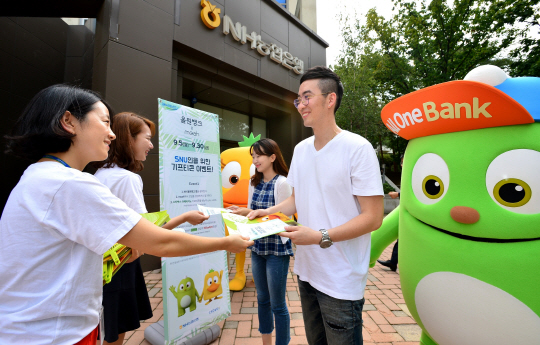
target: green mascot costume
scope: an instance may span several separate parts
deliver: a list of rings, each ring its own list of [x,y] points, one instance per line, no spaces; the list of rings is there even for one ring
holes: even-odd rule
[[[422,89],[394,100],[382,110],[381,117],[386,126],[396,134],[410,140],[404,157],[400,206],[386,217],[381,228],[372,233],[371,267],[389,243],[399,237],[399,260],[402,291],[409,310],[422,329],[421,345],[477,345],[540,344],[540,270],[537,266],[540,262],[540,78],[526,77],[510,78],[496,66],[480,66],[469,73],[463,81],[453,81]]]

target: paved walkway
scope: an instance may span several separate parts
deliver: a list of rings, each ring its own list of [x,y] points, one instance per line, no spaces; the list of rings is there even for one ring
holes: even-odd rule
[[[364,345],[418,345],[420,336],[420,328],[411,317],[403,299],[399,278],[399,274],[377,264],[374,268],[370,268],[365,296],[365,302],[363,314],[364,326],[363,331]],[[220,338],[211,345],[252,345],[262,344],[261,337],[258,328],[256,289],[251,279],[251,262],[250,253],[248,249],[246,260],[248,283],[244,291],[231,293],[231,303],[232,315],[226,320],[219,323],[222,330]],[[144,273],[154,313],[153,318],[145,321],[139,330],[127,333],[124,344],[130,345],[149,344],[144,338],[144,329],[149,325],[163,318],[161,269]],[[291,318],[291,344],[307,344],[300,302],[296,275],[292,273],[294,265],[294,258],[291,262],[287,285],[287,301]],[[393,244],[384,251],[381,258],[386,260],[390,257]],[[234,277],[234,264],[229,271],[230,277]],[[230,261],[234,262],[234,254],[230,256]]]

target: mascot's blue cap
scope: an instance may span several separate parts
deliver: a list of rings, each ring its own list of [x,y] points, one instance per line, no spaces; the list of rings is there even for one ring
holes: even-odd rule
[[[520,77],[516,78],[509,78],[499,85],[495,85],[493,86],[507,94],[519,103],[529,112],[536,122],[540,122],[540,78],[534,77]]]
[[[490,85],[505,93],[525,108],[533,118],[535,122],[540,122],[540,78],[536,77],[521,77],[511,78],[499,67],[491,65],[483,65],[474,69],[467,74],[464,80],[477,81]]]

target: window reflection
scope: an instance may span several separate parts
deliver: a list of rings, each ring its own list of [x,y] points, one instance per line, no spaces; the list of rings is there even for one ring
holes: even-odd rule
[[[261,135],[261,139],[266,138],[266,120],[257,118],[252,118],[252,132],[253,132],[255,136],[260,134]]]
[[[220,117],[220,139],[239,141],[243,141],[243,136],[249,136],[249,116],[242,114],[237,113],[227,110],[223,110],[223,113]]]
[[[251,132],[256,136],[260,134],[262,138],[266,138],[266,120],[252,117],[252,128],[250,132],[249,124],[250,116],[203,103],[197,102],[194,107],[198,109],[219,115],[220,131],[220,139],[224,145],[225,141],[230,142],[234,142],[237,148],[237,142],[243,141],[243,136],[248,137]],[[182,104],[188,106],[190,104],[188,99],[182,98]]]

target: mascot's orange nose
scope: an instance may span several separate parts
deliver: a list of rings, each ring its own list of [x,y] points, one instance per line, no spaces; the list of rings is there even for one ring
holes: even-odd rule
[[[223,195],[223,200],[224,204],[235,205],[245,205],[247,202],[247,198],[250,179],[242,179],[235,185]]]
[[[213,292],[216,291],[219,286],[220,285],[216,283],[212,283],[207,289],[209,292]]]
[[[480,215],[478,211],[473,208],[462,206],[456,206],[451,209],[450,214],[453,220],[460,223],[467,224],[473,224],[479,221]]]

